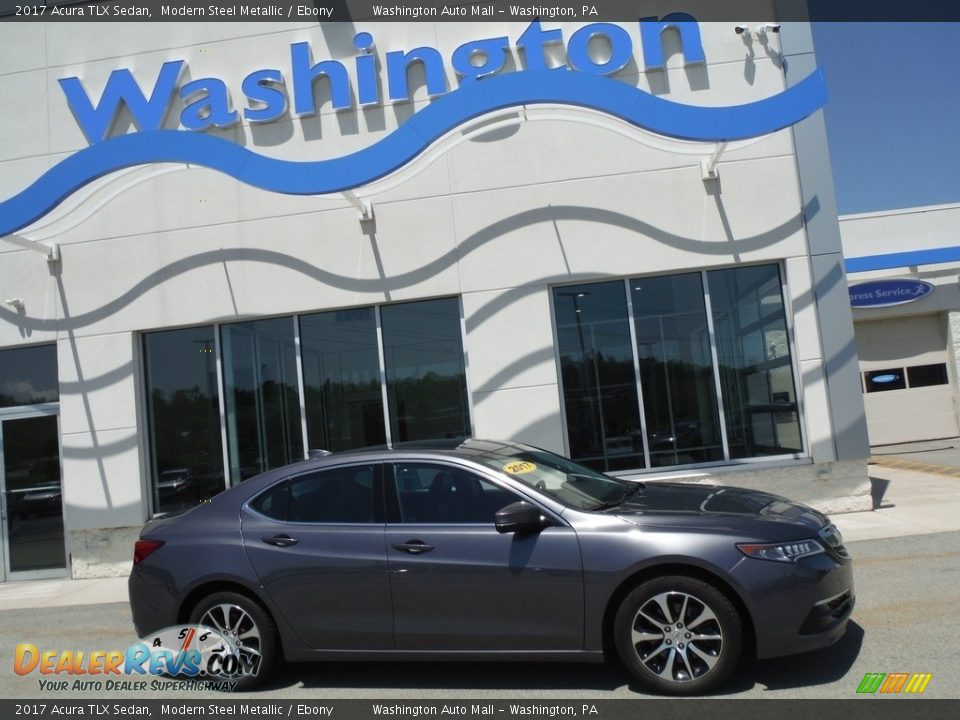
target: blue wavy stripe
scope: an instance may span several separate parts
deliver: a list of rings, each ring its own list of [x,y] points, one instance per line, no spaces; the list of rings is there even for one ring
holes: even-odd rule
[[[266,157],[225,139],[188,131],[158,130],[122,135],[84,148],[56,165],[23,191],[0,204],[0,236],[8,235],[35,222],[84,185],[111,172],[136,165],[165,162],[187,163],[218,170],[240,181],[265,190],[287,194],[318,195],[357,188],[389,174],[406,164],[443,135],[472,119],[493,111],[528,104],[564,104],[597,110],[659,135],[688,140],[720,142],[756,137],[785,128],[807,117],[827,102],[823,76],[818,70],[783,93],[748,104],[724,107],[691,106],[669,101],[617,80],[579,72],[555,71],[519,71],[472,82],[435,100],[387,136],[367,148],[339,158],[315,161],[289,161]]]

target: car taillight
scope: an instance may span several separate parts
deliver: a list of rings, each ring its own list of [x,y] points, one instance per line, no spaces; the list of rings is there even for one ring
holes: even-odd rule
[[[145,540],[141,539],[136,541],[134,551],[133,564],[137,564],[146,558],[162,546],[164,545],[164,541],[156,540]]]

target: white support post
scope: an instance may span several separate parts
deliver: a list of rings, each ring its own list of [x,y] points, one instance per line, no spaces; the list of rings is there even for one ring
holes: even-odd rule
[[[718,179],[719,175],[717,167],[719,161],[727,147],[727,142],[720,142],[715,145],[714,150],[709,158],[701,161],[702,177],[704,181]]]
[[[7,241],[22,248],[36,252],[45,256],[48,262],[54,263],[60,260],[60,247],[59,243],[54,243],[48,245],[14,234],[15,235],[3,236],[0,240]]]
[[[341,192],[343,196],[357,211],[361,222],[366,221],[371,221],[374,217],[373,212],[373,207],[371,201],[360,199],[353,191],[346,190]]]

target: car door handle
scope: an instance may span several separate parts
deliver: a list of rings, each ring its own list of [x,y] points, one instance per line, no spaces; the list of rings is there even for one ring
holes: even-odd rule
[[[294,545],[298,543],[298,540],[287,535],[283,534],[270,537],[262,537],[262,542],[279,547],[286,547]]]
[[[428,552],[434,549],[434,546],[426,544],[418,540],[411,540],[406,543],[394,544],[393,548],[412,554],[420,554]]]

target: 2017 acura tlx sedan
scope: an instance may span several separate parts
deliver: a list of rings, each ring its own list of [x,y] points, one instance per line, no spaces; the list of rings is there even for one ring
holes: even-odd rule
[[[238,684],[250,688],[268,676],[281,660],[461,659],[600,660],[614,652],[647,690],[674,695],[706,694],[724,683],[746,651],[765,659],[829,646],[842,636],[855,601],[851,560],[835,527],[820,512],[777,496],[739,488],[669,483],[637,483],[611,478],[541,449],[503,442],[467,440],[452,446],[393,448],[349,452],[301,462],[254,477],[181,515],[149,522],[142,531],[129,584],[134,623],[141,637],[180,623],[200,624],[220,633],[239,662],[228,666],[252,669]]]

